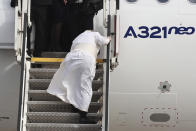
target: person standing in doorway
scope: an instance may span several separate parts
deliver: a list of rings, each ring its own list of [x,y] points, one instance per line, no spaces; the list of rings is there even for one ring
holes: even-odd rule
[[[94,1],[92,0],[69,0],[67,3],[66,11],[65,26],[65,35],[66,47],[66,51],[68,51],[69,52],[71,48],[72,42],[74,39],[76,37],[83,32],[88,29],[93,30],[94,26],[93,27],[94,22],[93,21],[95,14],[99,11],[97,10],[93,7],[97,5],[90,4],[90,1]]]

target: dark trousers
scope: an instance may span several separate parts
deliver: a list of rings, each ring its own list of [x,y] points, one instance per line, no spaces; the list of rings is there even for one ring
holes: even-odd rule
[[[63,1],[61,0],[54,0],[53,4],[50,9],[50,16],[51,14],[50,19],[51,23],[50,28],[51,28],[50,35],[50,47],[49,51],[53,51],[58,52],[64,51],[63,43],[64,43],[62,38],[64,37],[63,34],[63,28],[65,16],[66,15],[65,12],[65,6]]]
[[[80,34],[86,30],[93,30],[93,23],[94,13],[90,14],[88,13],[82,12],[83,8],[83,4],[67,4],[65,8],[63,3],[57,1],[50,5],[39,5],[33,6],[32,4],[32,18],[35,24],[35,41],[34,56],[40,56],[42,51],[70,51],[72,43],[73,40]]]
[[[94,14],[85,14],[85,13],[81,11],[83,7],[83,5],[81,4],[68,4],[66,7],[65,27],[64,32],[65,30],[65,39],[66,43],[65,47],[66,51],[70,51],[71,45],[72,45],[72,41],[80,34],[86,30],[93,30],[93,22]]]
[[[34,21],[35,25],[35,43],[34,52],[34,56],[38,56],[37,57],[41,55],[41,52],[49,50],[48,49],[48,44],[47,46],[48,40],[47,42],[49,35],[48,27],[49,23],[47,20],[48,16],[48,7],[50,6],[33,6],[32,4],[32,21]]]

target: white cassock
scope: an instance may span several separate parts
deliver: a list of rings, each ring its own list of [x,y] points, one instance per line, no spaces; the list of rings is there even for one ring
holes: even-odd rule
[[[88,112],[88,109],[91,101],[92,95],[92,82],[94,78],[95,74],[96,66],[96,60],[97,54],[101,46],[105,45],[109,43],[109,39],[100,35],[98,32],[86,31],[81,34],[74,40],[71,48],[71,52],[67,54],[66,58],[64,60],[61,64],[60,67],[54,75],[54,76],[47,90],[48,93],[56,96],[66,103],[70,103],[71,104],[76,108],[80,109],[82,111]]]

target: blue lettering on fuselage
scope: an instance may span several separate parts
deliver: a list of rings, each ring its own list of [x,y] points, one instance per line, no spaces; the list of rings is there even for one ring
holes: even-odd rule
[[[165,26],[163,27],[154,26],[150,28],[146,26],[141,26],[137,29],[139,29],[139,33],[137,33],[133,27],[134,26],[129,26],[129,27],[126,32],[124,36],[124,38],[130,37],[137,38],[165,38],[169,37],[167,36],[172,34],[177,35],[193,35],[195,32],[195,27],[175,27],[177,26],[169,27],[169,28]]]

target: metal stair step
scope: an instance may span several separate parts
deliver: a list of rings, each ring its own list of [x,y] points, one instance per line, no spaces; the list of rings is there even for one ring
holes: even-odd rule
[[[55,96],[48,93],[47,92],[46,90],[29,90],[29,100],[34,101],[61,101],[60,99]],[[93,93],[92,102],[97,102],[103,94],[103,92],[94,91]]]
[[[27,103],[29,112],[72,112],[72,108],[71,104],[60,101],[28,101]],[[90,105],[89,109],[89,113],[97,113],[99,109],[103,106],[103,103],[93,102]]]
[[[65,58],[65,56],[66,56],[68,52],[42,52],[41,57],[50,58]]]
[[[37,64],[42,65],[41,68],[46,68],[55,69],[59,68],[60,64],[62,63],[58,62],[54,62],[46,63],[48,62],[44,63],[31,63],[31,65],[37,65]],[[97,69],[103,68],[103,63],[97,63],[96,66]],[[32,66],[32,67],[33,67],[34,66]]]
[[[58,124],[54,123],[56,124],[52,123],[27,123],[26,126],[27,127],[27,131],[101,131],[101,125],[99,124]]]
[[[73,123],[78,124],[79,122],[79,114],[77,113],[70,113],[54,112],[29,112],[28,114],[27,112],[28,122],[29,123]],[[101,120],[102,116],[101,114],[93,113],[88,113],[87,117],[91,120],[93,120],[97,122]]]
[[[48,87],[51,81],[51,79],[30,79],[29,81],[30,89],[33,90],[46,90]],[[94,80],[93,82],[93,86],[92,87],[94,91],[96,91],[102,87],[103,87],[103,80]]]
[[[31,78],[36,79],[51,79],[56,71],[57,71],[57,69],[53,69],[43,68],[32,68],[31,70],[30,68],[30,72],[29,70]],[[95,79],[98,79],[99,77],[103,77],[103,69],[97,69],[96,72]]]

